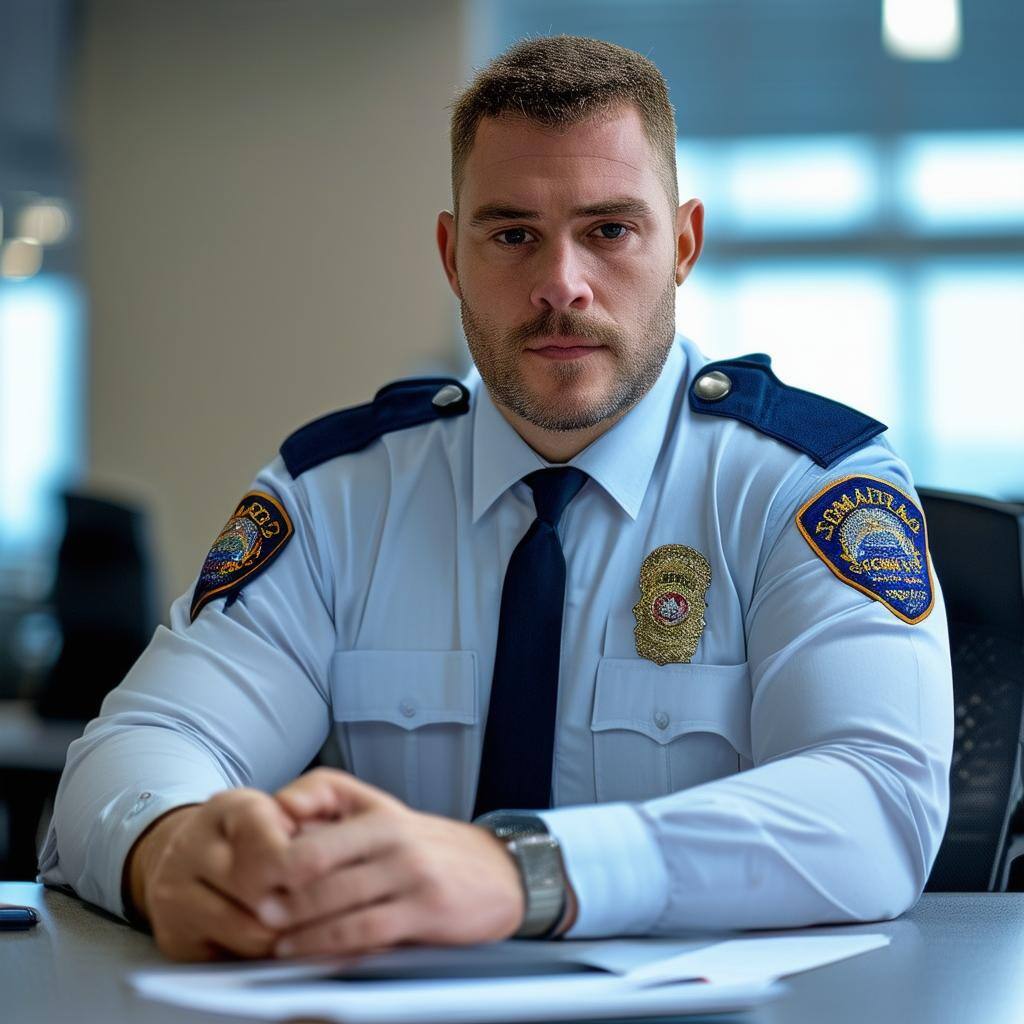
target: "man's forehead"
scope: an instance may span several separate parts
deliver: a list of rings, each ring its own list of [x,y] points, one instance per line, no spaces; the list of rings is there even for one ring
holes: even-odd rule
[[[637,113],[630,109],[617,116],[607,116],[555,131],[520,119],[483,119],[466,167],[464,200],[472,211],[484,206],[526,209],[554,208],[580,216],[583,209],[626,196],[650,203],[659,185],[653,155]]]

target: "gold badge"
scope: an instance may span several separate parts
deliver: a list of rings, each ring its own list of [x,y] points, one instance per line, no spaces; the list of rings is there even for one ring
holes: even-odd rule
[[[706,593],[711,581],[711,569],[707,560],[697,551],[684,545],[673,544],[658,547],[645,558],[640,573],[641,597],[633,609],[637,622],[634,630],[637,654],[660,665],[671,663],[688,663],[695,653],[705,626]]]

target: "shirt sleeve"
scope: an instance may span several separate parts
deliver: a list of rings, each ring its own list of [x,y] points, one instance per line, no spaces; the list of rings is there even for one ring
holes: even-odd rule
[[[151,822],[174,807],[203,801],[219,790],[245,785],[271,791],[293,778],[310,762],[326,738],[329,727],[327,669],[336,635],[316,527],[300,481],[292,482],[279,458],[259,474],[252,488],[277,500],[291,519],[295,532],[269,562],[236,592],[209,600],[190,622],[191,588],[170,607],[170,628],[160,626],[127,676],[104,700],[100,713],[70,747],[40,859],[40,882],[69,886],[80,896],[123,918],[121,880],[124,861],[134,842]]]
[[[767,518],[758,574],[745,619],[751,690],[752,769],[648,801],[542,811],[547,827],[559,839],[579,904],[578,918],[567,937],[673,933],[695,928],[739,929],[796,927],[892,918],[911,908],[923,890],[947,823],[953,730],[952,678],[945,611],[939,584],[932,573],[935,601],[930,615],[913,625],[903,621],[883,604],[842,581],[811,548],[796,526],[797,510],[827,483],[858,471],[888,480],[918,501],[904,464],[879,444],[825,472],[808,473]]]

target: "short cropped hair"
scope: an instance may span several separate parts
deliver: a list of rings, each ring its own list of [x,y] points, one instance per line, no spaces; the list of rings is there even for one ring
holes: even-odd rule
[[[586,37],[560,35],[524,39],[482,67],[451,105],[451,164],[453,207],[457,221],[464,171],[481,118],[517,117],[547,128],[568,128],[598,115],[613,113],[623,102],[635,106],[658,164],[656,169],[674,213],[679,203],[676,163],[676,125],[674,108],[668,98],[668,87],[659,69],[640,53],[608,42]]]

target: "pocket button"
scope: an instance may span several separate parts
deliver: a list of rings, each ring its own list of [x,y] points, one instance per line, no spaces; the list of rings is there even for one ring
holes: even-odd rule
[[[658,729],[663,730],[667,728],[670,720],[669,715],[663,711],[658,711],[654,717],[654,723]]]
[[[405,700],[400,703],[399,709],[402,715],[407,718],[415,717],[416,711],[415,707],[411,701]]]

